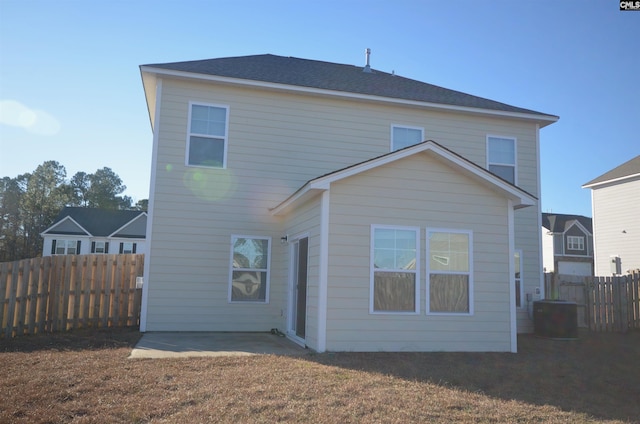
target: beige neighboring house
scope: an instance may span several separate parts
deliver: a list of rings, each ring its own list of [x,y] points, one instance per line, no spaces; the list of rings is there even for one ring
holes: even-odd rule
[[[282,331],[293,341],[316,351],[517,351],[517,332],[533,331],[526,302],[543,294],[540,200],[540,130],[559,118],[425,83],[370,68],[267,54],[140,66],[153,135],[153,149],[148,231],[149,253],[146,263],[140,331]]]
[[[602,276],[625,273],[629,270],[640,269],[640,155],[639,155],[581,186],[591,189],[593,220],[594,251],[595,275]]]

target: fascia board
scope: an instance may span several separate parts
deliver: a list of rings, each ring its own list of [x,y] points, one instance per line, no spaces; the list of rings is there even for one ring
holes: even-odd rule
[[[431,109],[482,115],[529,120],[540,123],[542,128],[559,120],[558,116],[542,114],[541,115],[528,113],[504,111],[443,104],[364,94],[342,91],[324,89],[286,84],[219,76],[215,75],[197,74],[189,72],[170,70],[145,66],[141,66],[141,71],[155,74],[181,78],[201,80],[226,84],[258,87],[286,91],[300,92],[310,94],[338,97],[368,101],[407,105]]]
[[[604,185],[621,182],[625,180],[631,180],[636,178],[640,178],[640,173],[636,173],[636,174],[627,175],[625,176],[612,179],[595,183],[582,185],[582,188],[590,188],[594,189],[599,187],[598,186]]]
[[[72,217],[68,216],[64,217],[64,218],[42,232],[41,231],[40,236],[44,237],[45,235],[49,235],[47,233],[64,222],[68,220],[72,222],[77,226],[88,236],[92,237],[93,235],[83,227],[75,220]],[[79,236],[81,235],[76,235]]]

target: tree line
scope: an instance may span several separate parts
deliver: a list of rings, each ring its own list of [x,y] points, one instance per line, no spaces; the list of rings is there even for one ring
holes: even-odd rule
[[[11,261],[40,256],[42,252],[43,238],[39,235],[50,226],[62,209],[66,206],[76,206],[116,210],[147,210],[148,200],[140,200],[134,206],[131,197],[121,194],[127,189],[120,177],[107,167],[97,170],[93,173],[78,172],[68,180],[65,167],[56,161],[46,161],[30,173],[25,173],[14,178],[4,177],[0,180],[0,262]]]

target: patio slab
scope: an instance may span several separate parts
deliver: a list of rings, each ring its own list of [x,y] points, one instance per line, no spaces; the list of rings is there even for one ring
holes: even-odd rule
[[[286,338],[269,333],[257,332],[236,333],[218,332],[146,332],[142,337],[131,352],[129,358],[167,358],[190,357],[241,356],[264,354],[287,355],[302,355],[311,352]]]

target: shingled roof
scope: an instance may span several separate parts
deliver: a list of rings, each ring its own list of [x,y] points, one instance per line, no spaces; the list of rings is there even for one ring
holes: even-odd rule
[[[91,236],[98,237],[105,237],[109,236],[145,212],[144,211],[124,210],[107,210],[95,208],[73,207],[65,207],[59,214],[49,229],[44,232],[47,234],[80,234],[76,232],[62,231],[56,231],[56,225],[64,220],[68,217],[71,218],[86,230]],[[145,234],[127,235],[129,237],[145,238]]]
[[[535,115],[546,120],[555,121],[557,117],[445,88],[373,69],[369,72],[363,72],[363,66],[358,66],[266,54],[258,55],[143,65],[140,70],[158,69],[271,83],[376,96],[413,101],[514,113]]]
[[[582,187],[586,188],[617,180],[623,179],[627,177],[640,176],[640,154],[634,158],[605,173],[598,177],[584,184]]]
[[[577,221],[587,230],[592,234],[592,219],[581,215],[562,214],[546,213],[542,213],[542,226],[553,233],[564,233],[567,229],[567,224]]]

